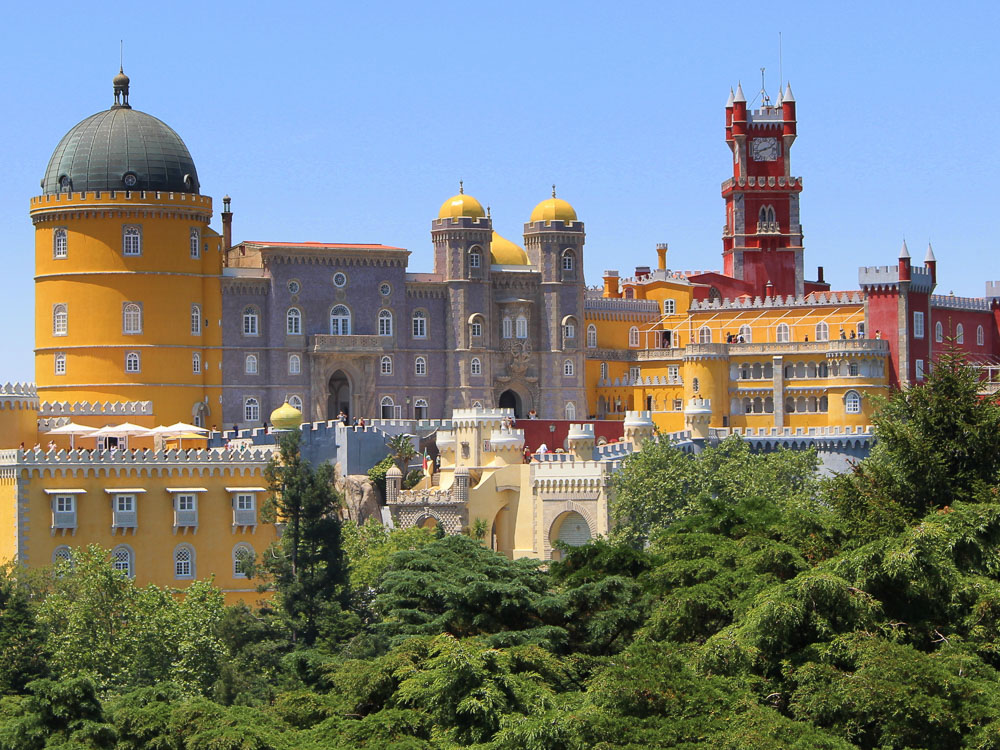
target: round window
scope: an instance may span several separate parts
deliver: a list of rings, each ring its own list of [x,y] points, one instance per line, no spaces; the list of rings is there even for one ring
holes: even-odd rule
[[[63,175],[60,179],[59,183],[62,189],[69,189],[71,186],[71,178],[67,175]]]
[[[389,296],[391,293],[391,286],[387,283],[382,283],[379,288],[381,296]]]
[[[137,183],[137,176],[133,173],[126,173],[123,177],[123,181],[126,187],[134,187]]]
[[[300,289],[300,283],[296,280],[292,280],[288,282],[287,287],[290,293],[294,295],[299,293]]]
[[[342,272],[336,272],[333,277],[333,283],[336,287],[341,288],[345,286],[347,282],[347,276]]]

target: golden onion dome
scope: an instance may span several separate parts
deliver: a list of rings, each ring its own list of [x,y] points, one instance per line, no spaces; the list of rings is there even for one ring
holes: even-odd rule
[[[300,410],[292,406],[287,401],[279,407],[271,412],[270,419],[272,426],[276,429],[289,430],[298,429],[303,421],[303,415]]]
[[[450,198],[443,203],[439,211],[438,218],[440,219],[464,217],[477,218],[482,218],[486,216],[486,213],[479,201],[472,196],[462,192]]]
[[[525,250],[513,242],[503,237],[495,231],[492,233],[491,250],[491,263],[499,265],[528,265],[529,263]]]
[[[551,198],[544,200],[535,206],[531,214],[530,222],[543,221],[556,221],[573,222],[577,221],[577,215],[574,208],[567,201],[557,198],[553,195]]]

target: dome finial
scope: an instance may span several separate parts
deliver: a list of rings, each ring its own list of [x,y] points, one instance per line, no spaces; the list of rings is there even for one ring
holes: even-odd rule
[[[556,198],[556,186],[553,182],[552,187],[552,197],[555,198]]]
[[[464,194],[464,181],[462,180],[461,179],[459,183],[460,187],[459,194]]]
[[[490,219],[491,219],[491,209],[490,205],[487,205],[487,218]]]
[[[113,80],[114,96],[114,103],[112,109],[120,108],[131,109],[128,101],[130,80],[128,76],[124,74],[121,64],[119,74],[115,76]]]

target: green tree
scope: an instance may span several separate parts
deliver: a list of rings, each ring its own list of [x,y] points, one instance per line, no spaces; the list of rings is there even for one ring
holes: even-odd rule
[[[978,397],[979,381],[973,368],[958,354],[949,351],[941,356],[923,383],[896,392],[888,399],[881,402],[873,418],[876,442],[870,456],[860,463],[854,471],[837,477],[830,486],[829,497],[855,536],[862,541],[887,533],[893,533],[921,518],[930,510],[949,506],[984,487],[995,485],[1000,474],[1000,406],[993,400]]]
[[[62,748],[69,750],[113,750],[118,736],[113,727],[106,721],[94,682],[84,676],[59,680],[42,679],[27,684],[27,695],[22,698],[7,697],[0,702],[0,750],[44,750]]]
[[[36,620],[36,614],[32,602],[32,592],[24,580],[25,570],[18,570],[12,562],[0,567],[0,694],[21,692],[28,682],[45,676],[48,670],[43,651],[44,637]]]
[[[386,440],[386,446],[389,451],[390,456],[403,475],[407,477],[409,464],[417,454],[416,450],[412,443],[412,435],[403,433],[405,434],[394,435]]]
[[[264,519],[286,525],[281,538],[273,547],[273,553],[265,556],[264,566],[276,585],[281,609],[286,617],[294,641],[302,640],[307,645],[313,644],[324,627],[337,620],[347,593],[347,568],[341,548],[340,496],[334,488],[334,470],[329,463],[314,469],[301,456],[299,431],[282,434],[279,443],[279,453],[267,466],[266,475],[271,493],[264,511]]]

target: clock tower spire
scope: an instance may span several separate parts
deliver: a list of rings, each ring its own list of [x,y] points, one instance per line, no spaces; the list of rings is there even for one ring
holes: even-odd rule
[[[749,294],[763,297],[768,281],[772,282],[775,294],[799,296],[808,291],[803,269],[803,237],[799,217],[799,194],[802,189],[802,178],[790,175],[790,149],[797,135],[796,104],[789,85],[773,105],[765,98],[759,110],[748,110],[741,83],[726,105],[726,141],[733,154],[733,176],[722,184],[722,195],[726,205],[726,223],[723,236],[724,274],[746,282]]]

